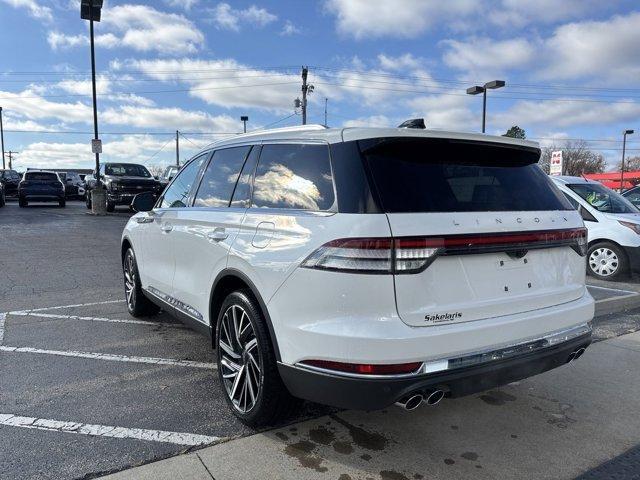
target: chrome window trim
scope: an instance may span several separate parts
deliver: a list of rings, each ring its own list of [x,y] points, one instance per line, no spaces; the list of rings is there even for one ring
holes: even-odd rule
[[[152,286],[144,288],[145,292],[149,293],[166,304],[176,309],[195,320],[203,324],[205,324],[203,316],[198,310],[187,304],[169,295],[164,293]]]
[[[293,367],[305,370],[345,377],[363,379],[397,379],[417,377],[429,374],[450,371],[470,366],[487,365],[493,361],[511,358],[515,358],[520,355],[533,352],[542,351],[553,346],[558,345],[587,334],[592,333],[592,326],[591,321],[577,326],[549,333],[543,336],[512,344],[507,345],[497,348],[493,347],[468,353],[460,356],[423,361],[422,365],[413,373],[389,375],[371,375],[343,372],[297,363]],[[494,357],[483,361],[464,363],[464,360],[474,357],[486,357],[489,356]],[[501,351],[516,350],[512,355],[505,352],[500,355]],[[451,362],[463,363],[460,365],[451,365]],[[530,344],[533,348],[527,348]]]

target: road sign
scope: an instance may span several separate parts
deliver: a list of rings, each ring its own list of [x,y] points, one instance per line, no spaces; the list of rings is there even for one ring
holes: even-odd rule
[[[550,175],[556,176],[558,175],[562,175],[563,169],[563,160],[562,151],[555,151],[551,153],[550,168]]]
[[[91,144],[92,149],[92,153],[102,153],[102,144],[101,139],[92,139]]]

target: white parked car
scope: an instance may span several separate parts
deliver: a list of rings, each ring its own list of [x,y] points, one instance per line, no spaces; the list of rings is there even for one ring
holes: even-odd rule
[[[588,239],[589,245],[587,257],[588,272],[599,279],[612,280],[628,273],[640,271],[640,211],[626,198],[596,181],[579,177],[557,176],[551,177],[566,197],[581,214],[588,230]]]
[[[492,388],[558,367],[580,356],[590,343],[594,301],[585,288],[586,231],[581,218],[536,164],[541,153],[536,143],[502,137],[411,129],[339,128],[311,126],[245,134],[213,144],[186,163],[155,204],[150,194],[139,194],[132,204],[137,211],[123,231],[122,250],[127,306],[133,316],[151,314],[162,308],[210,336],[216,350],[219,378],[232,411],[249,425],[269,424],[288,412],[299,398],[340,407],[371,410],[397,403],[407,409]]]

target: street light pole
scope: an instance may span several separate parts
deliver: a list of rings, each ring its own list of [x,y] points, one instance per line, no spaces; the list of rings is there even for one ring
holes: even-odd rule
[[[487,90],[490,89],[495,89],[503,87],[506,85],[505,81],[499,80],[494,80],[486,83],[482,86],[477,86],[469,87],[466,91],[466,93],[472,95],[483,94],[483,100],[482,123],[482,133],[485,133],[486,125],[486,112]]]
[[[627,129],[623,131],[623,142],[622,157],[621,164],[620,187],[620,192],[621,194],[623,190],[624,174],[625,163],[626,141],[626,136],[634,133],[634,130],[630,129]]]
[[[90,44],[91,56],[92,78],[93,113],[94,129],[94,139],[99,140],[98,129],[96,87],[95,63],[94,40],[94,31],[93,8],[90,8]],[[100,166],[99,154],[96,150],[95,157],[96,181],[96,187],[100,189],[101,183],[99,170]],[[91,0],[90,1],[90,7],[91,5]]]
[[[0,107],[0,139],[2,151],[2,168],[4,169],[6,168],[5,163],[5,154],[4,145],[3,128],[2,111],[2,107]]]
[[[240,119],[243,123],[243,132],[246,133],[247,131],[247,123],[249,119],[249,117],[247,116],[241,116]]]

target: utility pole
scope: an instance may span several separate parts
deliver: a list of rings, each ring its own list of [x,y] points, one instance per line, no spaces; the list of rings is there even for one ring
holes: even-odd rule
[[[324,126],[327,127],[327,108],[328,98],[325,97],[325,101],[324,116]]]
[[[621,193],[623,192],[624,178],[625,159],[626,149],[626,139],[627,135],[630,135],[634,133],[634,130],[630,129],[624,129],[623,132],[623,142],[622,155],[621,166],[620,183],[620,187],[619,192]]]
[[[178,167],[180,166],[179,159],[179,132],[180,131],[176,130],[176,166]]]
[[[301,104],[302,112],[302,124],[306,126],[307,120],[307,94],[311,94],[313,92],[314,86],[307,83],[308,67],[304,66],[302,68],[302,100]]]
[[[12,159],[13,159],[12,155],[14,154],[21,153],[19,152],[10,150],[10,151],[7,152],[8,156],[8,164],[9,170],[12,170]]]
[[[5,163],[5,154],[4,145],[3,128],[2,111],[2,107],[0,107],[0,137],[2,152],[2,168],[4,169],[6,168]]]

